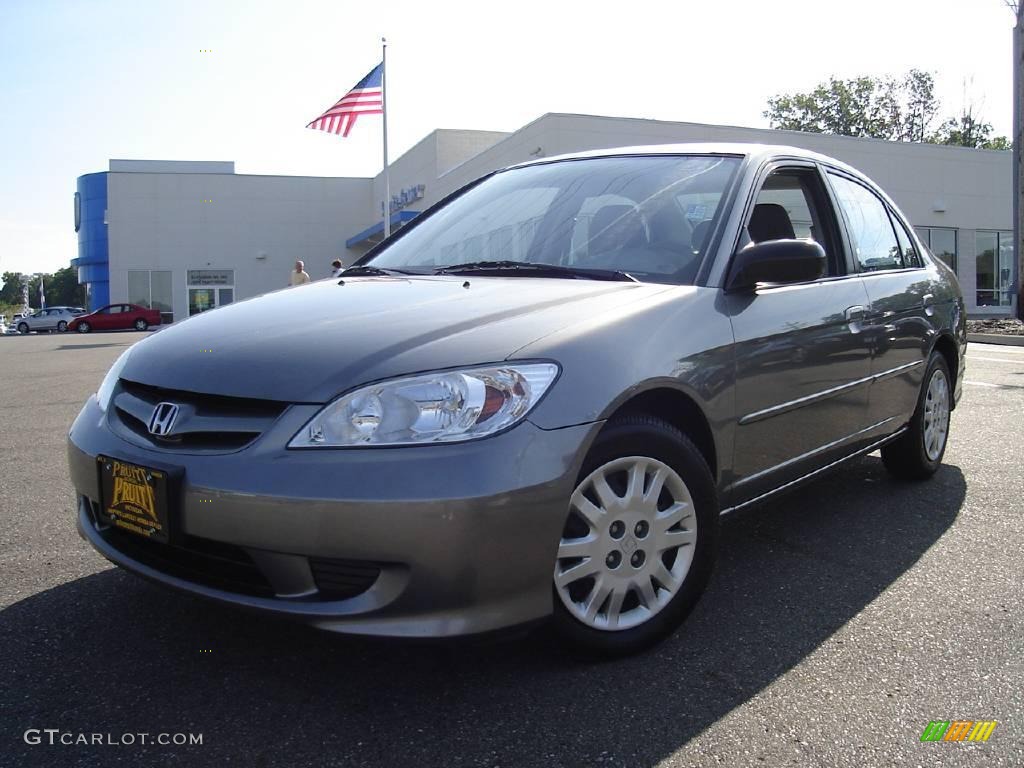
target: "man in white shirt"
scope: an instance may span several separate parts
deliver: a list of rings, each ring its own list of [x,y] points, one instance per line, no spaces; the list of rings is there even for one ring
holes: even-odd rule
[[[291,274],[290,279],[290,285],[293,286],[301,285],[310,282],[310,277],[304,269],[304,261],[296,261],[294,270]]]
[[[336,278],[340,277],[344,269],[341,261],[337,259],[332,262],[332,266],[331,277]]]

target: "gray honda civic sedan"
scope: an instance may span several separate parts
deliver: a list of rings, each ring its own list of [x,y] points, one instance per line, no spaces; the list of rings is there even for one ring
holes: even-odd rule
[[[363,257],[341,276],[205,312],[134,345],[118,359],[71,427],[68,448],[80,532],[100,554],[131,572],[194,595],[339,631],[381,636],[440,637],[482,633],[548,618],[566,640],[592,653],[625,654],[644,648],[671,633],[691,610],[709,579],[721,515],[761,501],[876,449],[898,480],[924,480],[940,466],[963,378],[966,337],[963,298],[953,273],[929,252],[891,198],[862,174],[841,162],[796,148],[753,145],[674,145],[600,151],[533,162],[489,174],[451,195]],[[268,319],[300,314],[308,321],[297,327]]]

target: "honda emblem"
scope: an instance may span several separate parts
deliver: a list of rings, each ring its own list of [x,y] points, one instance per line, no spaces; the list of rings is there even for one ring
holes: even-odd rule
[[[171,432],[175,421],[179,411],[179,406],[175,404],[166,402],[161,402],[155,408],[148,425],[149,432],[153,435],[158,436],[166,436]]]

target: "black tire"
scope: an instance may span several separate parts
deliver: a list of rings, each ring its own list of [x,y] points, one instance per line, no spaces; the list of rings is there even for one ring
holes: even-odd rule
[[[552,622],[558,635],[576,649],[591,655],[613,657],[636,653],[657,643],[677,629],[696,604],[709,579],[717,551],[719,506],[715,481],[704,457],[684,434],[668,423],[648,415],[630,415],[616,418],[607,424],[589,451],[576,482],[577,487],[598,468],[618,458],[637,456],[649,457],[665,463],[680,476],[691,496],[696,517],[697,536],[692,561],[677,592],[659,611],[642,623],[626,629],[609,630],[589,626],[575,616],[566,608],[556,586],[552,584],[554,609]]]
[[[945,376],[948,408],[952,406],[953,388],[953,381],[945,358],[939,352],[933,352],[927,366],[916,408],[907,430],[900,438],[884,446],[881,450],[882,461],[887,470],[895,477],[902,480],[919,481],[930,478],[937,470],[942,462],[948,440],[948,422],[945,436],[938,454],[930,457],[925,443],[926,409],[930,384],[935,376]]]
[[[17,325],[17,329],[19,333],[23,335],[28,334],[29,330],[29,326],[23,322]]]
[[[146,320],[142,318],[138,318],[134,323],[134,327],[136,331],[144,331],[148,329],[148,324]]]
[[[57,330],[60,334],[67,331],[67,322],[62,320],[57,323]]]
[[[89,333],[91,330],[91,325],[87,322],[79,322],[77,326],[77,331],[80,333]]]

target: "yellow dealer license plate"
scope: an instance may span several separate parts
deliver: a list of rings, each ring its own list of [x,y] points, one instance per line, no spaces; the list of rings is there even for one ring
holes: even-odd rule
[[[168,500],[168,473],[105,457],[98,457],[101,483],[101,516],[104,522],[143,537],[163,542],[169,541]]]

